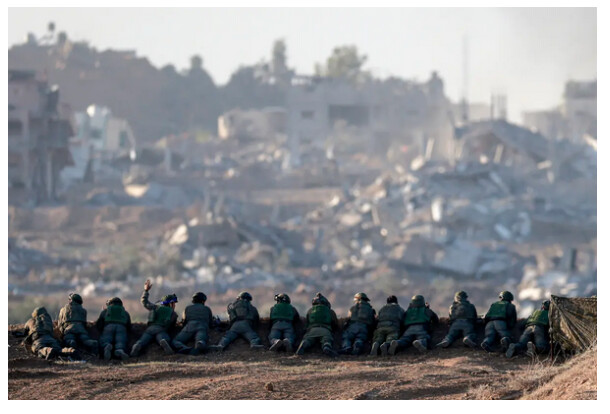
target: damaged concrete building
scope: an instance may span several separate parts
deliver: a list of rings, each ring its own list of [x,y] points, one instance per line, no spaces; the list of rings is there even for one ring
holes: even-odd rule
[[[8,91],[8,122],[9,198],[14,202],[39,203],[56,199],[60,173],[67,166],[73,165],[73,161],[69,148],[69,139],[74,133],[73,121],[69,107],[59,102],[59,88],[55,85],[49,85],[45,79],[38,77],[34,71],[20,70],[9,70]]]

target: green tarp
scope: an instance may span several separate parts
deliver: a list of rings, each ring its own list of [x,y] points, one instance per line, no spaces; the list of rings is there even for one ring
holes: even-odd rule
[[[551,341],[559,345],[565,351],[582,351],[596,344],[597,338],[597,297],[585,298],[570,298],[551,295],[551,304],[549,312]]]

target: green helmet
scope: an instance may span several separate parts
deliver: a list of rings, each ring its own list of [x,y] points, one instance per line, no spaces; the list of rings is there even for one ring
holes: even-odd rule
[[[241,292],[238,296],[237,299],[241,299],[245,300],[252,301],[252,297],[250,293],[243,291],[245,292]]]
[[[108,306],[113,305],[118,305],[122,306],[123,305],[122,300],[118,297],[114,297],[110,299],[106,302],[107,307]]]
[[[354,300],[369,301],[370,301],[368,297],[365,293],[361,292],[354,294]]]
[[[416,295],[411,298],[411,304],[415,306],[425,306],[425,300],[423,296],[421,295]]]
[[[550,306],[550,300],[544,300],[542,303],[542,308],[545,310],[549,310]]]
[[[70,293],[69,296],[69,300],[70,302],[74,302],[82,305],[83,301],[82,297],[78,294],[74,293]]]
[[[168,294],[170,295],[165,295],[161,300],[162,304],[164,305],[168,305],[172,303],[177,303],[178,301],[178,299],[176,295],[174,294]]]
[[[514,297],[512,293],[508,291],[502,291],[499,295],[499,297],[500,299],[505,301],[512,302],[514,299]]]
[[[205,303],[207,299],[207,296],[202,292],[196,292],[192,297],[192,302],[195,303]]]
[[[290,304],[291,302],[291,300],[289,296],[285,293],[280,293],[282,294],[277,294],[274,296],[274,300],[279,303],[286,303]]]
[[[456,292],[454,297],[455,301],[458,301],[467,299],[468,297],[467,293],[464,291],[459,291],[457,292]]]

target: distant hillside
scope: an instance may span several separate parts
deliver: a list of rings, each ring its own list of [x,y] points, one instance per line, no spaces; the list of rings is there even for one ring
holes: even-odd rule
[[[53,45],[42,45],[27,43],[11,47],[8,52],[8,69],[28,69],[46,73],[50,82],[60,85],[60,101],[70,104],[73,110],[83,110],[92,103],[108,106],[116,116],[128,119],[139,142],[154,141],[168,134],[184,132],[188,130],[203,129],[216,134],[217,117],[226,110],[239,106],[243,109],[261,106],[282,104],[282,96],[277,87],[258,83],[253,67],[244,67],[237,70],[227,85],[218,88],[202,66],[201,58],[193,56],[191,69],[179,74],[171,64],[158,70],[145,57],[138,57],[134,51],[97,50],[84,42],[75,42],[65,39]]]

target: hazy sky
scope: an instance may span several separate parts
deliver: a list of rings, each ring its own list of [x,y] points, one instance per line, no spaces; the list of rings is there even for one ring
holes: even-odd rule
[[[488,102],[493,91],[507,93],[510,119],[520,122],[522,110],[550,108],[560,102],[564,82],[569,79],[587,80],[597,78],[596,9],[552,8],[428,8],[384,9],[359,8],[309,9],[297,8],[275,9],[204,9],[64,8],[42,9],[10,8],[9,13],[8,46],[23,42],[27,31],[42,36],[49,21],[54,21],[58,31],[66,31],[71,40],[85,40],[98,49],[133,49],[159,67],[172,62],[179,70],[188,66],[190,56],[197,53],[203,57],[205,67],[217,84],[224,84],[239,64],[252,64],[269,57],[272,43],[276,38],[284,38],[287,44],[289,66],[304,74],[311,74],[315,63],[324,61],[336,45],[355,44],[369,59],[366,67],[382,78],[391,75],[425,81],[435,69],[445,81],[446,94],[454,100],[460,98],[463,87],[463,37],[468,37],[469,96],[471,101]]]

